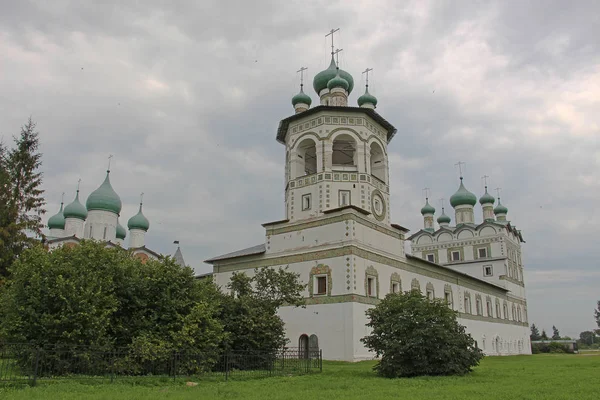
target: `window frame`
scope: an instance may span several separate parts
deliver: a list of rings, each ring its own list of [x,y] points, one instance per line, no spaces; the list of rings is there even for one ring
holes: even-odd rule
[[[429,253],[425,255],[427,261],[435,263],[435,254],[433,253]],[[431,256],[432,259],[428,258]]]
[[[460,252],[459,250],[452,250],[451,253],[451,257],[452,257],[451,261],[454,262],[461,261]],[[457,254],[458,254],[458,258],[456,260],[454,256],[456,254]]]
[[[339,207],[343,207],[351,205],[351,191],[349,190],[345,190],[341,189],[339,190],[338,191],[338,203]],[[347,204],[342,204],[342,202],[343,194],[347,194]]]
[[[396,294],[400,292],[400,283],[398,282],[393,281],[391,286],[391,293],[395,293]]]
[[[477,249],[478,258],[488,258],[487,249],[486,247],[481,247]],[[484,255],[481,255],[481,253],[483,250]]]
[[[319,296],[326,296],[328,293],[328,282],[327,275],[325,274],[314,275],[316,291],[315,290],[314,295]],[[319,289],[320,289],[320,282],[324,282],[324,291],[321,292]]]
[[[491,265],[484,265],[483,268],[483,276],[485,277],[489,277],[493,276],[493,266]],[[490,273],[488,274],[486,269],[488,268],[490,269]]]
[[[308,194],[303,194],[301,198],[302,206],[302,211],[310,210],[312,206],[312,198],[311,193],[306,193]],[[308,206],[305,207],[305,200],[308,200]]]

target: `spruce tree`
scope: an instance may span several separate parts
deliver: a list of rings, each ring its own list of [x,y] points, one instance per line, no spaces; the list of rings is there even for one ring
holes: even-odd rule
[[[546,330],[542,330],[542,333],[540,339],[543,340],[549,340],[549,339],[545,331]]]
[[[553,332],[552,339],[555,340],[560,340],[561,338],[559,331],[556,327],[556,326],[553,325],[552,330],[553,328]]]
[[[531,330],[530,339],[532,341],[537,341],[541,338],[539,330],[534,323],[533,325],[532,323],[530,330]]]
[[[43,226],[41,217],[45,212],[42,185],[42,175],[40,171],[42,154],[38,152],[39,148],[39,134],[35,129],[36,125],[30,117],[28,121],[21,129],[20,135],[15,140],[15,148],[8,150],[3,146],[0,147],[0,277],[7,275],[8,268],[23,250],[39,242],[43,235],[42,230]]]

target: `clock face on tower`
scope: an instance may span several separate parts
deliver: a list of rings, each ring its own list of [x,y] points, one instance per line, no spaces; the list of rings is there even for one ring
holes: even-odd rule
[[[377,220],[382,221],[385,219],[386,213],[386,206],[384,198],[379,190],[373,190],[371,197],[372,203],[371,205],[372,213]]]

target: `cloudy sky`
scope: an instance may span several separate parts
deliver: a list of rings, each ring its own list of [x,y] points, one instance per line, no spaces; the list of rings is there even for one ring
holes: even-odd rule
[[[575,335],[594,326],[593,308],[600,295],[600,247],[598,241],[600,182],[600,7],[596,1],[399,2],[395,1],[173,1],[0,1],[0,136],[8,142],[30,115],[37,121],[42,140],[44,183],[50,216],[57,210],[63,190],[71,201],[79,177],[84,198],[103,181],[108,154],[114,154],[111,180],[124,203],[122,223],[135,213],[140,192],[145,192],[145,213],[151,222],[147,245],[165,254],[174,252],[173,240],[180,240],[186,261],[202,273],[209,270],[203,259],[263,242],[263,223],[284,217],[283,176],[284,149],[274,140],[279,120],[294,113],[289,100],[298,91],[298,68],[308,67],[308,80],[328,65],[329,49],[325,34],[332,28],[341,28],[335,46],[343,49],[340,66],[354,75],[357,87],[350,100],[354,104],[363,84],[361,70],[374,68],[370,87],[379,100],[377,111],[399,129],[389,148],[393,221],[416,231],[421,227],[422,187],[430,187],[439,211],[439,198],[449,198],[459,185],[455,162],[466,161],[465,185],[479,196],[482,192],[481,176],[489,175],[490,188],[501,187],[503,202],[509,209],[509,218],[523,233],[530,321],[550,331],[554,323],[564,334]]]

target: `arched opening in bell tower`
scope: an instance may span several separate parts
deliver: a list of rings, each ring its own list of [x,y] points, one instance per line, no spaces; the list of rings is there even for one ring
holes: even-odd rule
[[[349,168],[357,166],[356,159],[356,142],[352,136],[345,134],[343,134],[336,137],[333,142],[332,150],[332,164],[333,168],[340,167]]]
[[[299,160],[299,167],[297,172],[296,177],[300,176],[313,174],[317,172],[317,164],[316,145],[314,140],[306,138],[300,143],[297,148],[296,155]]]
[[[376,178],[385,183],[386,183],[385,175],[386,169],[385,159],[383,151],[381,147],[377,142],[373,142],[370,146],[370,167],[371,175]]]

